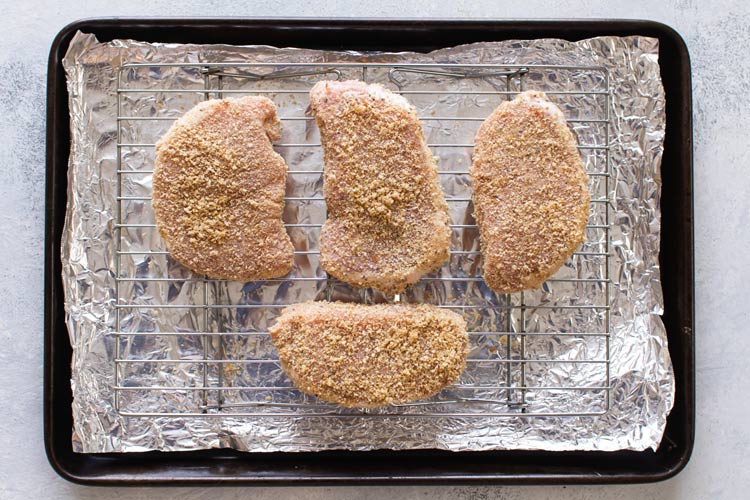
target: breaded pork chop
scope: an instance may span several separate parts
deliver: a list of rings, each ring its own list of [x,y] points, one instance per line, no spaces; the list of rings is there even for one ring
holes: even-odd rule
[[[155,169],[153,177],[153,205],[158,229],[172,257],[192,270],[210,277],[240,281],[248,281],[282,276],[288,273],[293,263],[293,245],[283,226],[282,215],[287,169],[285,162],[273,149],[270,141],[280,138],[280,124],[274,104],[266,97],[245,97],[240,99],[212,100],[200,103],[175,122],[169,130],[157,143]]]
[[[329,218],[322,229],[320,245],[322,266],[331,275],[356,286],[377,288],[386,293],[400,293],[424,274],[437,268],[448,258],[450,235],[448,209],[440,185],[434,159],[428,147],[415,109],[403,98],[376,84],[369,85],[359,81],[324,81],[316,84],[310,92],[311,108],[320,129],[325,161],[324,188]]]
[[[286,307],[270,331],[271,337],[278,351],[282,367],[297,388],[304,392],[343,406],[356,407],[371,407],[412,401],[430,397],[458,379],[464,369],[469,346],[465,320],[456,313],[428,305],[371,305],[323,302],[307,302]]]
[[[502,103],[482,125],[477,133],[471,174],[475,215],[480,233],[484,281],[496,292],[509,293],[536,288],[556,272],[584,240],[590,200],[587,177],[574,137],[561,111],[542,92],[528,91],[517,96],[513,101]]]

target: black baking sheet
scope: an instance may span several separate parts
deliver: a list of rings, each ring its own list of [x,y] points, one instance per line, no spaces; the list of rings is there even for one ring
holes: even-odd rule
[[[627,483],[663,480],[679,472],[689,460],[694,438],[694,309],[692,155],[692,107],[689,54],[682,38],[668,26],[650,21],[618,20],[485,20],[481,21],[262,19],[109,19],[81,20],[63,28],[52,44],[48,68],[45,278],[45,361],[44,394],[45,445],[51,466],[64,478],[78,483],[108,485],[181,484],[373,484],[460,483],[490,484],[513,483]],[[428,51],[466,43],[512,39],[557,38],[576,40],[598,36],[642,35],[659,38],[661,75],[666,94],[666,132],[662,168],[662,232],[660,258],[664,299],[664,319],[676,380],[676,398],[658,451],[578,452],[509,451],[451,452],[437,450],[293,453],[243,453],[229,449],[173,453],[78,454],[73,452],[70,375],[71,348],[64,317],[60,246],[66,206],[67,168],[70,144],[68,101],[62,59],[76,30],[94,34],[101,42],[117,39],[136,39],[150,42],[256,44],[338,50]]]

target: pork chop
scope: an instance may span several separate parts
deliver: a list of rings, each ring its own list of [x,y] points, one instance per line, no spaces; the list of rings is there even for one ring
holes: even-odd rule
[[[298,389],[327,401],[348,407],[371,407],[412,401],[430,397],[458,379],[464,369],[469,346],[465,320],[456,313],[429,305],[387,304],[369,305],[334,302],[307,302],[286,307],[270,330],[283,369]]]
[[[321,231],[320,250],[321,265],[330,275],[359,287],[373,287],[387,293],[400,293],[426,273],[440,267],[449,256],[450,232],[448,209],[441,189],[434,159],[428,147],[415,108],[403,98],[376,84],[369,85],[359,81],[324,81],[316,84],[310,92],[311,109],[319,125],[325,160],[324,189],[329,217]]]
[[[471,174],[475,212],[480,234],[484,279],[490,288],[499,293],[510,293],[538,287],[556,272],[584,241],[590,201],[587,176],[574,137],[560,109],[541,92],[527,91],[519,95],[512,101],[502,103],[482,125],[477,133]]]
[[[178,119],[156,145],[156,158],[153,179],[153,205],[158,229],[172,257],[194,271],[212,278],[247,281],[279,277],[289,273],[293,262],[293,245],[283,226],[282,215],[287,169],[285,162],[272,148],[271,141],[280,138],[280,124],[274,104],[268,98],[251,96],[239,99],[213,100],[200,103]]]

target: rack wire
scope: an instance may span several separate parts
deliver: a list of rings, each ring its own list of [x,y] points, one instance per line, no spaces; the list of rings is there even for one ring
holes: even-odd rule
[[[116,277],[114,341],[114,405],[121,416],[244,417],[348,416],[487,417],[602,415],[610,410],[610,270],[611,250],[610,91],[607,70],[599,67],[541,65],[333,63],[124,63],[117,79],[117,168],[114,272]],[[335,298],[338,288],[347,286],[329,277],[311,261],[319,255],[311,245],[325,218],[325,203],[320,191],[323,164],[312,116],[284,113],[286,103],[297,110],[316,80],[349,78],[382,83],[414,101],[425,127],[429,145],[441,160],[439,175],[448,192],[454,236],[448,265],[415,284],[413,298],[464,313],[470,326],[471,351],[462,380],[430,400],[376,409],[344,409],[325,403],[297,391],[283,375],[269,340],[267,326],[287,303],[316,298]],[[290,165],[284,222],[295,244],[295,270],[286,277],[246,285],[194,275],[171,260],[158,235],[149,202],[155,140],[185,111],[200,100],[242,95],[266,95],[278,102],[284,137],[274,145]],[[585,160],[592,187],[591,216],[586,229],[587,241],[570,262],[538,291],[507,295],[492,294],[481,281],[477,227],[471,217],[471,198],[466,181],[472,143],[455,130],[474,131],[499,102],[531,87],[546,73],[580,79],[581,90],[542,89],[562,106],[570,124],[581,131],[578,147]],[[482,300],[456,301],[431,292],[450,286]],[[298,220],[293,207],[301,203],[319,218]],[[589,385],[570,385],[572,370],[588,374]],[[371,300],[377,292],[363,291],[364,300]],[[154,85],[142,85],[155,73]],[[467,101],[473,104],[468,111],[460,106]],[[299,270],[314,270],[312,277]]]

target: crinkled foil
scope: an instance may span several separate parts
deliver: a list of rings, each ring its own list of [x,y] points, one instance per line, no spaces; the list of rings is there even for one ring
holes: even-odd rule
[[[62,248],[67,319],[72,346],[74,449],[80,452],[174,451],[226,447],[249,451],[280,451],[436,448],[452,450],[526,449],[565,450],[641,450],[658,447],[674,397],[674,379],[661,317],[662,301],[658,262],[660,223],[660,164],[665,123],[665,98],[659,75],[657,40],[643,37],[601,37],[575,42],[551,39],[470,44],[425,54],[332,52],[253,46],[151,44],[123,39],[101,44],[92,35],[78,33],[63,62],[67,72],[72,136],[68,184],[68,208]],[[156,89],[202,89],[207,79],[198,67],[125,67],[136,62],[186,63],[205,62],[341,62],[583,65],[606,68],[611,89],[610,128],[589,120],[605,111],[607,94],[584,97],[564,92],[607,88],[601,72],[539,71],[528,73],[524,86],[547,91],[567,114],[581,144],[610,144],[610,177],[591,177],[592,198],[611,198],[610,215],[594,210],[590,225],[611,225],[609,249],[602,229],[592,230],[582,252],[611,253],[609,309],[575,309],[580,304],[603,304],[605,284],[584,278],[607,272],[604,258],[571,259],[556,276],[573,281],[556,281],[523,296],[494,296],[481,281],[443,281],[433,278],[478,275],[478,255],[455,255],[443,269],[405,294],[403,300],[459,305],[473,330],[553,332],[537,336],[474,335],[470,358],[480,360],[468,368],[458,387],[447,389],[430,404],[359,412],[327,405],[289,389],[289,381],[272,361],[276,354],[267,336],[241,333],[266,330],[280,309],[256,307],[314,299],[383,300],[375,295],[323,280],[239,284],[190,280],[160,283],[149,278],[193,276],[163,253],[147,255],[136,252],[162,250],[148,202],[137,199],[150,196],[153,149],[137,145],[153,143],[177,117],[207,95],[200,93],[155,93]],[[440,89],[447,94],[408,94],[423,116],[486,117],[504,96],[450,91],[506,88],[503,76],[465,78],[404,72],[389,75],[388,70],[343,68],[341,78],[362,78],[408,89]],[[319,142],[315,125],[304,119],[307,103],[304,94],[271,93],[281,115],[303,118],[284,122],[284,143]],[[471,142],[478,122],[432,120],[424,120],[428,142]],[[318,170],[323,167],[319,148],[279,148],[292,170]],[[287,202],[286,223],[317,223],[325,219],[324,203]],[[433,148],[441,170],[467,170],[471,148],[437,148]],[[223,89],[279,89],[279,80],[229,75],[223,77]],[[289,182],[288,197],[321,196],[320,176],[301,174]],[[577,416],[491,416],[487,414],[518,411],[519,392],[497,387],[530,387],[523,395],[529,413],[585,413]],[[312,253],[298,256],[294,276],[316,278],[324,275]],[[442,177],[447,197],[470,197],[467,175]],[[316,237],[298,229],[289,229],[297,250],[317,249]],[[238,332],[221,336],[172,335],[118,336],[114,332]],[[313,82],[336,74],[289,77],[282,88],[309,88]],[[478,250],[476,234],[456,232],[454,248]],[[604,171],[606,156],[583,149],[587,169]],[[453,223],[472,223],[469,203],[452,205]],[[148,361],[121,365],[117,412],[114,393],[115,358]],[[145,413],[192,412],[206,406],[211,416],[125,416]],[[543,361],[525,364],[524,380],[519,379],[518,365],[495,361],[518,357],[521,349],[525,358]],[[167,361],[205,359],[260,359],[253,363],[179,363]],[[607,337],[565,334],[604,331],[610,323],[610,365],[606,365]],[[122,120],[118,132],[118,116],[162,117],[158,120]],[[126,389],[151,386],[188,388],[170,391]],[[188,390],[205,385],[230,388],[222,391]],[[532,387],[584,387],[566,392]],[[228,304],[239,307],[189,307],[198,304]],[[262,73],[280,69],[258,67],[244,71]],[[118,191],[118,169],[147,172],[123,173]],[[604,390],[610,376],[609,408]],[[538,307],[514,308],[521,301]],[[117,196],[124,198],[118,214]]]

